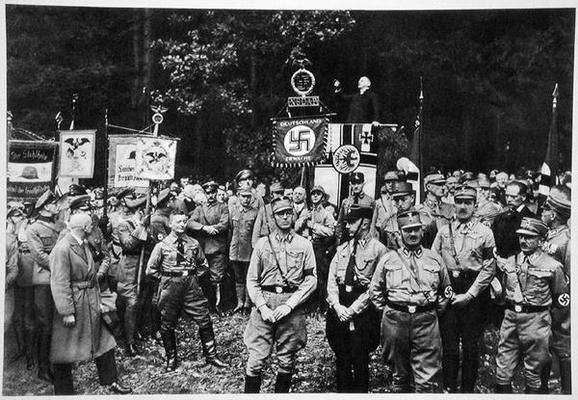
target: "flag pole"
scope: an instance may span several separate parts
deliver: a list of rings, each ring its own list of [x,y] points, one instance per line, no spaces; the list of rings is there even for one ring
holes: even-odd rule
[[[104,222],[102,226],[104,235],[108,238],[107,226],[108,228],[108,182],[108,172],[109,166],[108,161],[109,153],[108,130],[108,107],[105,111],[105,118],[104,141],[105,146],[104,149],[104,174],[103,197],[104,201],[103,208],[103,214],[102,219]]]
[[[540,209],[548,197],[551,187],[557,184],[558,170],[559,169],[558,162],[559,153],[558,148],[559,139],[557,129],[557,106],[559,94],[558,83],[556,83],[552,96],[552,113],[551,122],[548,135],[548,142],[544,162],[541,168],[541,179],[539,187],[539,197],[538,201]]]

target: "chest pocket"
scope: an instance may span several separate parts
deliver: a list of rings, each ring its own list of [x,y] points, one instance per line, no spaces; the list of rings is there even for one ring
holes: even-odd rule
[[[287,266],[288,270],[291,269],[295,269],[300,268],[303,264],[304,252],[302,251],[287,251]]]
[[[551,270],[533,268],[531,267],[528,271],[526,283],[526,288],[525,292],[527,297],[532,297],[540,299],[544,298],[549,296],[550,290],[550,282],[552,274]]]
[[[399,288],[402,284],[404,280],[403,269],[401,265],[395,264],[388,264],[384,266],[386,287],[385,290]]]
[[[427,264],[423,266],[423,272],[420,277],[420,283],[425,287],[430,288],[433,290],[437,290],[440,284],[439,274],[440,266],[436,264]]]

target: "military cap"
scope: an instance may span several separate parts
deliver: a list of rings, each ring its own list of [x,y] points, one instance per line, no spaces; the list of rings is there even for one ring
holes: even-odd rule
[[[126,206],[130,209],[132,209],[136,208],[145,204],[146,200],[147,197],[143,195],[143,196],[138,197],[133,199],[125,198],[125,202]]]
[[[160,191],[157,196],[156,206],[159,207],[163,206],[167,203],[171,196],[170,188],[165,188]]]
[[[47,189],[40,197],[37,201],[34,207],[36,210],[41,208],[45,205],[50,203],[56,200],[56,198],[52,191],[48,190]]]
[[[69,208],[72,210],[78,209],[83,210],[87,210],[91,207],[89,207],[90,195],[85,194],[85,195],[74,196],[74,197],[69,198]]]
[[[464,186],[468,186],[471,187],[475,189],[477,189],[480,187],[479,183],[477,179],[472,179],[470,180],[465,181],[461,184]]]
[[[270,188],[270,192],[273,193],[281,191],[285,190],[284,189],[280,182],[275,182],[271,184]]]
[[[115,196],[118,200],[119,200],[126,197],[133,197],[135,192],[135,188],[133,187],[128,187],[119,191]]]
[[[520,224],[520,228],[516,232],[517,234],[521,234],[535,236],[544,236],[548,233],[548,229],[547,225],[540,220],[535,218],[528,217],[524,217]]]
[[[324,189],[321,185],[315,185],[311,190],[311,194],[316,193],[320,193],[324,196],[326,195],[326,191]]]
[[[473,172],[469,171],[466,171],[461,175],[460,180],[463,182],[470,181],[474,179],[474,175]]]
[[[370,207],[359,205],[354,204],[350,208],[348,213],[344,216],[345,221],[355,221],[362,218],[367,219],[371,219],[373,214],[373,209]]]
[[[395,182],[394,185],[392,192],[392,197],[398,197],[413,194],[414,192],[411,184],[407,182]]]
[[[239,171],[236,176],[235,179],[236,182],[238,182],[242,180],[250,179],[254,179],[254,176],[253,172],[249,169],[244,169],[240,171]]]
[[[355,172],[350,175],[350,183],[356,184],[360,183],[364,183],[364,174],[360,172]]]
[[[402,229],[410,228],[415,227],[423,227],[420,216],[419,212],[414,210],[410,210],[397,215],[398,226]]]
[[[25,166],[22,170],[20,177],[27,179],[38,179],[38,172],[35,166]]]
[[[453,176],[449,176],[446,181],[447,184],[451,183],[455,183],[455,184],[459,183],[459,181],[457,177],[455,177],[452,175]]]
[[[205,191],[206,192],[212,192],[217,190],[218,186],[219,186],[217,182],[211,180],[203,184],[202,187]]]
[[[424,184],[426,185],[432,183],[437,183],[444,184],[446,181],[445,177],[441,174],[437,173],[430,173],[424,177]]]
[[[477,197],[477,192],[475,188],[468,185],[463,185],[456,189],[454,196],[454,199],[462,198],[463,199],[470,199],[475,200]]]
[[[252,196],[253,194],[251,190],[252,189],[246,188],[244,189],[239,189],[237,193],[238,193],[239,196]]]
[[[550,209],[557,212],[564,218],[569,218],[571,213],[571,202],[556,192],[551,191],[544,205],[544,209]]]
[[[285,198],[280,198],[282,199],[276,199],[271,202],[271,205],[273,214],[275,214],[288,209],[293,210],[292,204],[291,204],[290,200],[289,200]]]
[[[397,172],[395,171],[387,171],[384,176],[384,181],[397,181],[399,180],[399,176]]]

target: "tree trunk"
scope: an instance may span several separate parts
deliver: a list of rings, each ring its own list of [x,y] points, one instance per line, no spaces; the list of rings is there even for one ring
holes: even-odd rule
[[[133,110],[137,108],[139,104],[141,89],[141,76],[140,72],[141,66],[140,44],[141,40],[141,17],[140,10],[136,10],[134,16],[132,30],[132,41],[133,63],[134,72],[133,87],[131,95],[131,107]]]

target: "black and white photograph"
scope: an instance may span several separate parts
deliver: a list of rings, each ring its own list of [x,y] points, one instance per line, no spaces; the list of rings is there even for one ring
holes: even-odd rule
[[[6,207],[2,396],[121,395],[407,393],[572,395],[570,259],[576,7],[547,6],[433,9],[429,2],[419,9],[345,3],[312,3],[307,10],[287,3],[260,8],[241,4],[138,4],[33,4],[3,3],[5,102],[5,190],[0,199]]]

